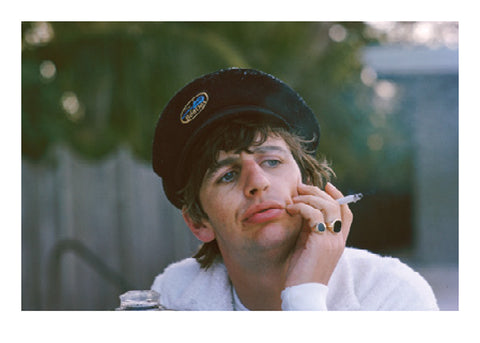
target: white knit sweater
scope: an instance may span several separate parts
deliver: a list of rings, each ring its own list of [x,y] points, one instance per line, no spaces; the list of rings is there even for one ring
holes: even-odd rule
[[[315,303],[324,304],[308,309],[325,310],[438,310],[437,302],[431,288],[422,276],[395,258],[383,257],[364,250],[350,248],[346,248],[330,280],[328,287],[324,286],[322,291],[312,295]],[[199,264],[191,257],[168,266],[163,273],[156,277],[151,288],[160,294],[160,303],[170,310],[234,310],[234,305],[232,287],[226,268],[222,263],[216,263],[206,270],[200,268]],[[302,288],[288,294],[282,293],[283,303],[288,298],[289,305],[287,309],[295,309],[295,300]]]

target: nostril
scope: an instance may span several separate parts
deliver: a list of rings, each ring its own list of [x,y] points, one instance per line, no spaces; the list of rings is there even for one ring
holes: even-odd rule
[[[269,185],[269,181],[267,176],[260,166],[254,161],[247,161],[244,165],[242,172],[242,179],[244,190],[244,195],[250,197],[257,196],[268,189]]]
[[[269,186],[268,184],[263,185],[265,186],[259,187],[254,187],[252,188],[248,191],[251,196],[256,195],[263,192],[267,190]]]

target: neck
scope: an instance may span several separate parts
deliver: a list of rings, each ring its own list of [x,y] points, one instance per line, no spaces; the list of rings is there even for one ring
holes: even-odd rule
[[[281,262],[273,262],[260,264],[257,262],[254,267],[234,264],[225,260],[225,264],[228,270],[229,276],[242,303],[250,310],[281,310],[281,293],[285,286],[285,282],[286,264]]]

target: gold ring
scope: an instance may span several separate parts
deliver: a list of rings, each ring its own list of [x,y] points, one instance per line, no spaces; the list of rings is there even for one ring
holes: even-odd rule
[[[340,232],[342,227],[342,223],[340,219],[337,219],[327,224],[326,225],[327,229],[335,233],[339,233]]]

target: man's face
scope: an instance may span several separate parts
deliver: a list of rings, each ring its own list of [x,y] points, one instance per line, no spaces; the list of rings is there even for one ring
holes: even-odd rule
[[[282,138],[274,136],[268,138],[262,145],[249,147],[248,151],[220,151],[217,163],[218,167],[208,169],[201,187],[199,196],[202,206],[209,218],[203,223],[207,229],[212,230],[225,260],[229,258],[245,259],[256,256],[260,253],[273,253],[286,251],[292,247],[301,228],[302,220],[299,216],[291,216],[285,211],[285,206],[292,202],[292,197],[298,195],[297,187],[301,180],[301,174],[299,168],[292,155],[288,146]]]

